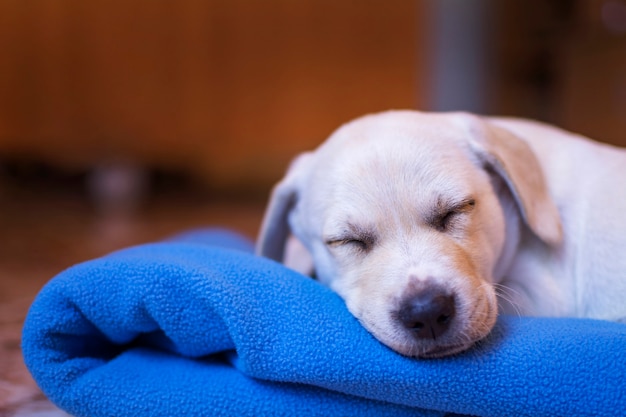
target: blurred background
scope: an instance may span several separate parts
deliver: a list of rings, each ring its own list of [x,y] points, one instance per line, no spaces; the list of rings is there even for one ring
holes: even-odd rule
[[[19,360],[19,331],[26,309],[41,286],[64,267],[123,246],[159,239],[187,228],[211,225],[231,227],[254,239],[269,191],[297,153],[314,148],[339,125],[361,114],[395,108],[430,110],[466,110],[479,113],[521,116],[547,121],[606,142],[626,146],[626,0],[551,0],[522,2],[513,0],[128,0],[0,0],[0,287],[0,415],[42,415],[49,409]]]

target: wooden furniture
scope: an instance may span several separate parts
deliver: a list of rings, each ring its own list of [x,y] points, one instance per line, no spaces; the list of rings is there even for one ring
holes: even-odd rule
[[[149,0],[46,0],[32,3],[19,0],[0,1],[0,157],[7,155],[42,159],[67,169],[84,169],[94,164],[119,161],[190,171],[218,188],[267,186],[279,178],[294,154],[315,147],[339,124],[364,113],[394,108],[423,107],[418,59],[420,3],[402,0],[379,2],[321,0],[166,0],[157,2]]]

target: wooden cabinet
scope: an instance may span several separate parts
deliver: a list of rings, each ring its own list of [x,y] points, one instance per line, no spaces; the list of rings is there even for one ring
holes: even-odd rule
[[[3,0],[0,4],[0,156],[21,155],[45,159],[67,167],[82,167],[117,159],[192,171],[217,187],[267,185],[279,178],[293,154],[317,146],[337,125],[363,113],[387,109],[422,106],[424,88],[418,63],[420,42],[420,3],[411,1],[252,0],[45,0],[34,2]]]
[[[559,68],[561,76],[559,82],[557,109],[557,122],[567,128],[587,135],[602,141],[626,147],[626,0],[589,0],[579,3],[570,37],[564,43]]]

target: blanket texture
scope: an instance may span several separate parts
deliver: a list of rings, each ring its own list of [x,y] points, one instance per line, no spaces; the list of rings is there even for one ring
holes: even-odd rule
[[[626,325],[592,320],[501,317],[490,337],[468,352],[446,359],[424,360],[406,358],[388,349],[371,336],[346,309],[342,299],[318,283],[273,262],[252,255],[250,241],[224,230],[206,230],[182,235],[168,241],[129,248],[75,266],[59,274],[43,288],[30,309],[23,331],[23,351],[26,364],[44,393],[61,408],[76,416],[438,416],[454,414],[485,416],[617,416],[626,411]]]

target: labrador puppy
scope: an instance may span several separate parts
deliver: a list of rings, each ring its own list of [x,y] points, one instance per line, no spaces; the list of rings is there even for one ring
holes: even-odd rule
[[[262,225],[258,246],[258,254],[283,262],[286,243],[293,235],[302,246],[296,258],[300,264],[309,255],[317,278],[341,295],[351,313],[380,341],[401,354],[418,357],[442,357],[465,350],[490,333],[499,312],[538,316],[569,316],[623,321],[626,317],[626,152],[547,125],[521,119],[487,118],[465,113],[424,113],[413,111],[391,111],[362,117],[339,128],[317,150],[298,156],[274,190]]]

